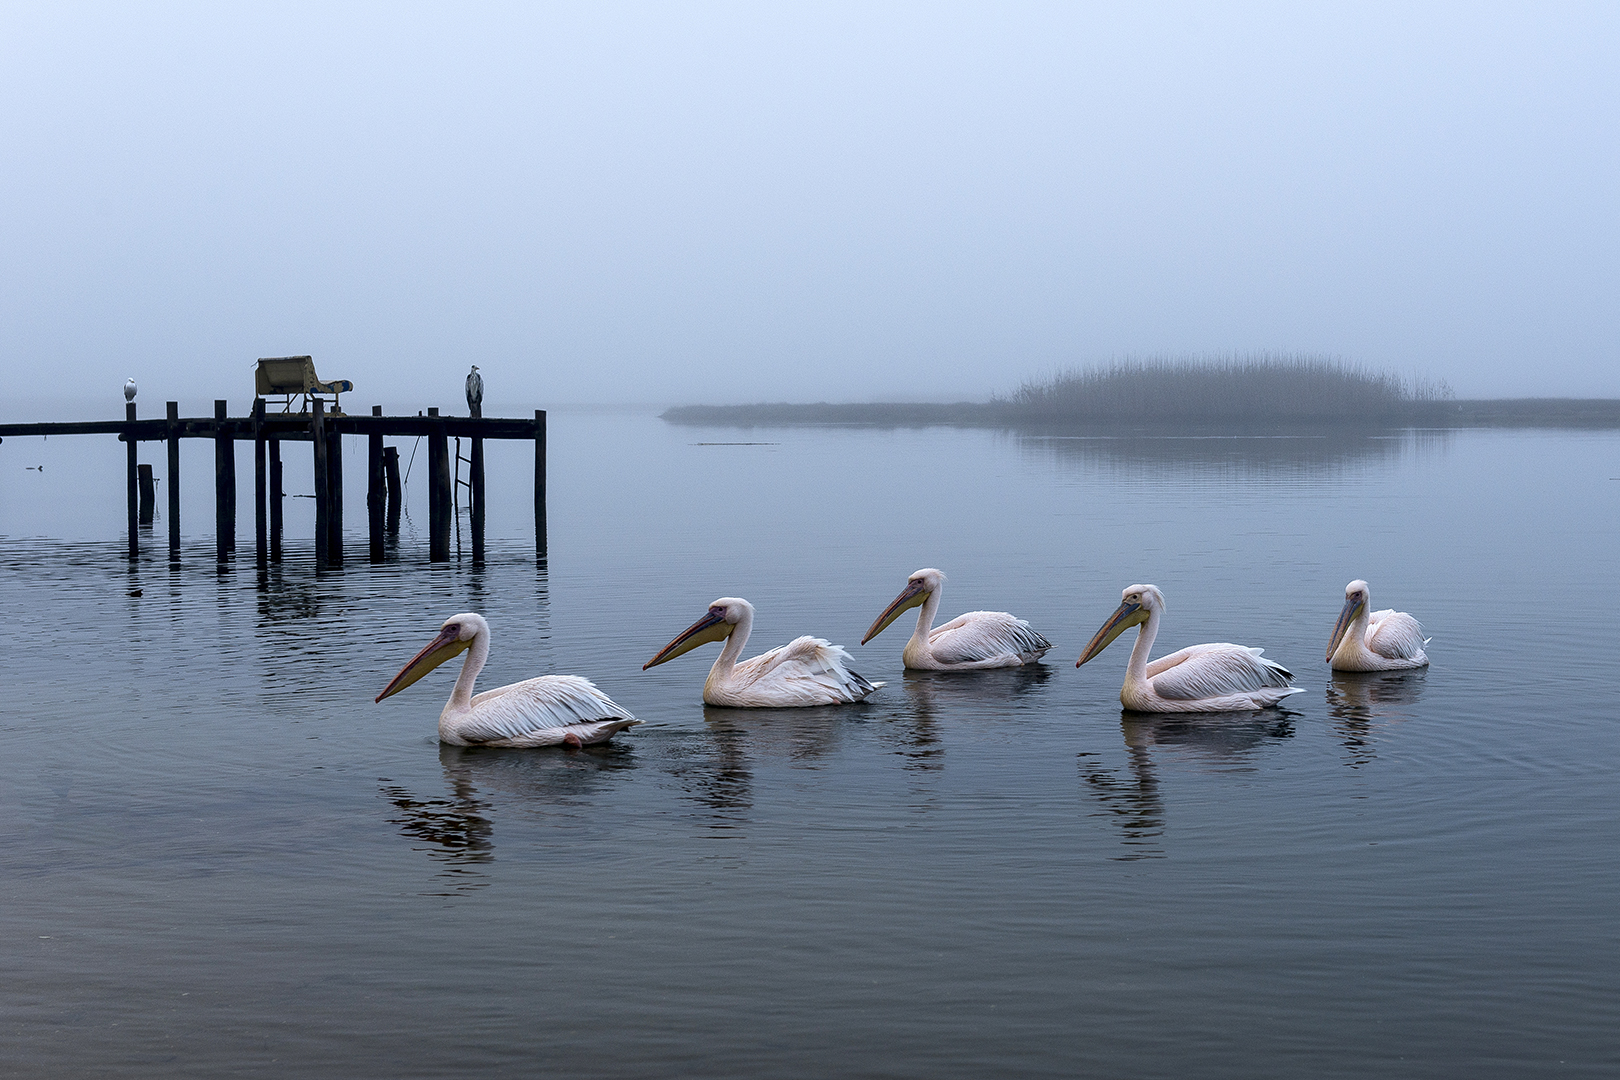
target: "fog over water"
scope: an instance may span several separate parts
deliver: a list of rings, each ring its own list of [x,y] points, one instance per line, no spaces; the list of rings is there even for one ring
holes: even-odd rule
[[[142,382],[142,399],[248,397],[254,356],[313,352],[324,376],[353,379],[366,402],[400,396],[452,403],[467,363],[483,366],[493,400],[650,402],[982,397],[1062,365],[1129,354],[1301,349],[1448,380],[1461,395],[1617,395],[1616,65],[1620,12],[1608,5],[1387,5],[1326,10],[1289,5],[633,5],[11,5],[0,11],[0,246],[0,372],[11,395]]]

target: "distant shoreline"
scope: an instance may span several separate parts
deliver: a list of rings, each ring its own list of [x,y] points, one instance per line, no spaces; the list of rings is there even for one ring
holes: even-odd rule
[[[1170,430],[1185,431],[1303,431],[1440,427],[1620,429],[1620,399],[1552,398],[1504,398],[1412,403],[1408,408],[1376,415],[1260,418],[1224,422],[1213,418],[1165,416],[1149,424],[1135,418],[1118,422],[1035,413],[1013,402],[901,403],[764,403],[740,405],[689,405],[670,407],[659,415],[667,422],[687,426],[755,427],[808,426],[921,427],[931,426],[990,427],[1025,430],[1112,431]]]

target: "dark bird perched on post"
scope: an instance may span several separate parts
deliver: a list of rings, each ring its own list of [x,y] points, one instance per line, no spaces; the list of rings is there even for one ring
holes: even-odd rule
[[[483,381],[477,365],[472,365],[471,370],[466,380],[465,387],[465,392],[470,414],[476,417],[481,416],[481,405],[483,397]]]

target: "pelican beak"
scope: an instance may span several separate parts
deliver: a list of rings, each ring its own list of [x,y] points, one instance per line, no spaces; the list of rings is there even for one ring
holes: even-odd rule
[[[925,602],[929,591],[922,581],[908,581],[908,585],[878,618],[873,624],[861,641],[862,646],[879,634],[894,622],[904,611],[921,605]]]
[[[675,638],[643,666],[643,670],[656,666],[707,643],[721,641],[730,636],[733,626],[725,621],[723,611],[712,610]]]
[[[459,640],[460,627],[454,623],[443,628],[435,639],[407,663],[374,701],[378,702],[397,693],[420,679],[433,669],[469,648],[472,642]]]
[[[1326,660],[1331,661],[1344,636],[1359,612],[1364,607],[1364,603],[1358,596],[1347,599],[1335,626],[1332,635],[1326,654]]]
[[[1122,603],[1109,619],[1096,633],[1076,663],[1077,668],[1100,653],[1128,628],[1147,621],[1148,615],[1142,605],[1126,601]]]

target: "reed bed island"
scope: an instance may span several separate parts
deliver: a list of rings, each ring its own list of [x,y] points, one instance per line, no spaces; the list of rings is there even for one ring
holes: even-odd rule
[[[666,409],[662,419],[677,424],[753,427],[810,424],[897,426],[944,425],[1049,430],[1158,430],[1186,432],[1355,430],[1418,427],[1620,427],[1620,400],[1539,398],[1458,400],[1444,382],[1375,371],[1331,356],[1265,354],[1206,358],[1150,357],[1064,371],[1043,379],[1027,380],[1009,395],[984,402],[930,403],[768,403],[718,406],[690,405]]]

